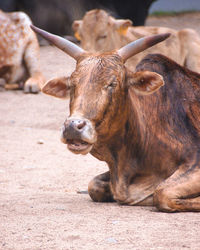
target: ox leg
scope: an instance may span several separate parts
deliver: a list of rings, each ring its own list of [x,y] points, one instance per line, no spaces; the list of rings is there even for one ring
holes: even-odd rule
[[[39,59],[39,46],[37,40],[35,36],[33,36],[30,40],[26,48],[24,55],[24,60],[26,68],[28,72],[29,78],[25,81],[24,88],[24,92],[27,93],[38,93],[43,85],[44,83],[44,79],[42,74],[40,70]]]
[[[109,171],[95,177],[95,178],[91,180],[88,186],[88,192],[93,201],[98,202],[109,202],[114,201],[113,197],[111,193],[110,186],[110,173]]]
[[[200,167],[195,165],[188,169],[184,170],[184,167],[180,167],[174,174],[165,181],[159,185],[156,189],[154,193],[154,204],[160,211],[169,212],[193,211],[200,211]]]

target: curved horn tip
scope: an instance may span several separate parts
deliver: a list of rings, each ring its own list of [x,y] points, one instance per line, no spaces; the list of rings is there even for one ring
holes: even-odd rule
[[[40,29],[32,24],[30,24],[30,28],[35,32],[37,33],[41,30]]]
[[[35,26],[32,24],[30,24],[30,28],[34,30]]]
[[[31,23],[30,27],[32,30],[47,40],[48,39],[47,36],[49,37],[49,35],[53,35],[48,32],[41,29],[37,27],[32,24]],[[53,36],[55,36],[54,34]]]
[[[150,47],[167,39],[172,34],[170,33],[163,33],[161,34],[153,35],[147,38],[146,43],[149,47]]]
[[[45,39],[49,41],[55,45],[57,47],[66,53],[70,56],[74,58],[75,60],[79,60],[78,59],[81,55],[85,53],[85,50],[84,50],[72,42],[59,36],[52,34],[33,25],[30,25],[31,29],[40,35]]]
[[[169,33],[161,33],[163,34],[159,34],[143,37],[128,44],[119,49],[117,52],[122,58],[125,61],[132,56],[141,52],[163,41],[168,38],[171,34]]]
[[[159,34],[164,38],[162,39],[166,39],[172,34],[170,33],[161,33],[163,34]]]

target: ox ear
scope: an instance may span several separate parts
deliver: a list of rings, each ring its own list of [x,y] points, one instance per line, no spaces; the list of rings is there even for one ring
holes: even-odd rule
[[[117,31],[120,35],[126,35],[127,31],[128,31],[128,27],[132,26],[132,21],[128,19],[124,20],[122,19],[118,19],[120,20],[115,20],[114,25]]]
[[[59,98],[67,98],[69,97],[70,83],[69,77],[62,77],[58,78],[55,78],[48,81],[42,88],[42,92],[48,95],[50,95]]]
[[[81,20],[75,20],[72,24],[72,28],[74,32],[74,35],[79,42],[81,39],[80,35],[78,31],[83,21]]]
[[[132,87],[136,93],[136,94],[145,95],[151,94],[156,91],[162,86],[164,85],[164,81],[162,76],[154,72],[146,71],[138,71],[140,72],[132,73],[129,72],[127,78],[128,85],[129,87],[132,86]]]

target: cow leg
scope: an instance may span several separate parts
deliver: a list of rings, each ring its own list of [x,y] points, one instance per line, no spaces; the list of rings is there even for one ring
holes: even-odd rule
[[[180,167],[174,174],[165,181],[159,185],[156,189],[154,193],[154,205],[161,211],[167,212],[190,211],[200,211],[200,167],[196,165],[184,170],[184,167]]]
[[[31,92],[32,93],[38,93],[43,85],[44,83],[44,79],[42,74],[40,71],[40,66],[38,62],[39,60],[39,46],[38,44],[35,36],[33,36],[27,46],[25,51],[24,58],[25,64],[28,71],[28,73],[30,77],[25,81],[24,88],[24,92],[27,93]]]
[[[95,178],[91,180],[88,186],[88,192],[93,201],[98,202],[109,202],[114,201],[113,197],[110,190],[110,173],[109,171],[95,177]]]

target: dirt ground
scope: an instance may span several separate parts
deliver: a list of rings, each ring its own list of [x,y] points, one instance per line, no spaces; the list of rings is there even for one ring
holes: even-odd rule
[[[88,183],[94,176],[107,170],[106,165],[89,155],[85,156],[74,155],[67,150],[65,145],[60,142],[60,128],[68,113],[68,102],[49,97],[42,94],[34,95],[24,94],[20,91],[2,91],[0,95],[0,250],[35,250],[46,249],[50,250],[85,249],[89,250],[98,249],[136,249],[140,250],[147,249],[185,249],[200,250],[200,213],[176,213],[170,214],[158,212],[154,207],[139,207],[121,206],[115,203],[93,203],[87,194],[79,194],[78,190],[87,190]],[[69,75],[76,63],[62,52],[52,47],[41,47],[42,68],[47,78],[65,74]],[[165,25],[175,28],[191,27],[200,32],[200,13],[175,17],[153,18],[148,18],[147,25]]]

